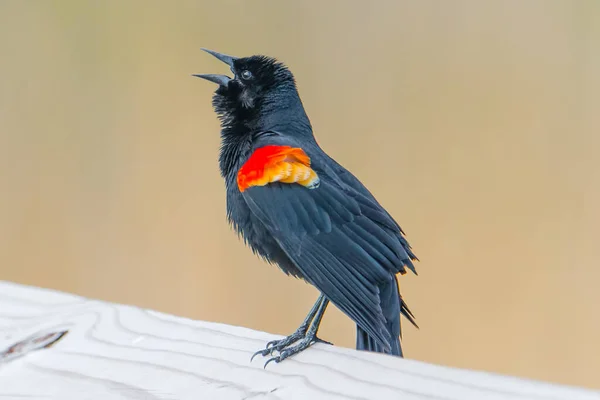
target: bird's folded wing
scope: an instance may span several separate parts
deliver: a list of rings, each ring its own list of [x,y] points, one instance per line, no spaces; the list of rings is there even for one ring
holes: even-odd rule
[[[392,217],[378,202],[371,193],[351,172],[347,170],[331,157],[325,155],[329,165],[344,186],[351,188],[351,193],[361,205],[363,213],[373,220],[395,233],[407,255],[403,258],[403,265],[409,268],[413,273],[417,274],[415,267],[412,261],[418,259],[416,255],[412,251],[411,247],[405,238],[404,233],[398,223]],[[398,272],[405,273],[404,268],[400,268]]]
[[[395,278],[394,274],[402,269],[408,256],[396,234],[380,221],[385,217],[376,204],[371,204],[368,199],[337,184],[336,179],[315,166],[315,170],[320,184],[311,188],[298,182],[288,183],[280,179],[270,181],[260,185],[250,185],[241,190],[243,197],[251,210],[267,228],[284,251],[306,278],[371,336],[385,347],[389,346],[390,337],[380,305],[379,286]],[[310,159],[303,164],[310,166]],[[291,143],[290,148],[298,148]]]
[[[243,192],[243,196],[252,211],[268,229],[283,250],[302,273],[304,277],[368,333],[385,347],[389,346],[389,335],[385,328],[385,322],[380,305],[378,284],[393,278],[393,275],[377,262],[361,244],[373,251],[379,249],[381,255],[393,252],[388,248],[384,249],[378,237],[387,235],[383,230],[377,230],[365,217],[360,215],[357,204],[351,199],[344,199],[328,182],[322,182],[319,188],[311,190],[296,184],[287,184],[279,182],[260,187],[252,187]]]

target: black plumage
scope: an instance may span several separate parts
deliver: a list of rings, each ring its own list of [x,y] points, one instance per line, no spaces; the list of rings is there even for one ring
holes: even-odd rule
[[[256,254],[277,265],[286,273],[304,279],[316,287],[323,294],[299,330],[286,339],[268,344],[266,349],[257,353],[265,355],[278,351],[280,355],[272,359],[278,362],[320,340],[316,336],[318,325],[329,300],[357,323],[357,348],[402,356],[400,341],[400,314],[405,315],[414,325],[414,317],[400,296],[396,274],[405,274],[407,268],[416,273],[413,262],[416,258],[397,223],[358,179],[324,152],[314,139],[312,128],[299,96],[293,76],[287,67],[270,57],[260,56],[237,58],[208,51],[232,67],[233,79],[223,75],[196,75],[220,84],[213,97],[213,106],[221,121],[221,137],[220,168],[227,188],[227,215],[229,222]],[[297,183],[274,182],[241,190],[237,183],[238,172],[257,149],[272,145],[299,148],[310,158],[310,167],[320,179],[318,187],[309,188]],[[291,346],[298,339],[300,344]]]

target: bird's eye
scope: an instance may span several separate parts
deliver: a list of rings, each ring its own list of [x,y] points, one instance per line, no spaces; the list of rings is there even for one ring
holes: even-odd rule
[[[253,75],[252,74],[249,70],[243,70],[240,75],[242,79],[247,80],[251,79]]]

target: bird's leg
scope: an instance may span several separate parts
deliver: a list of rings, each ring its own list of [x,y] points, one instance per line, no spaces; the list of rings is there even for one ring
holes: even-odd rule
[[[267,343],[266,348],[258,351],[252,356],[251,360],[258,354],[265,356],[271,354],[275,351],[280,351],[300,339],[304,338],[309,327],[319,309],[326,300],[324,295],[321,294],[298,329],[292,334],[283,339],[271,341]],[[317,340],[321,342],[321,339]]]
[[[274,340],[267,343],[266,348],[271,350],[271,355],[274,350],[279,350],[291,344],[304,337],[305,337],[307,331],[318,310],[322,303],[325,299],[324,295],[320,295],[319,297],[298,329],[292,334],[281,340]]]
[[[265,369],[270,362],[274,361],[278,363],[291,356],[299,353],[317,342],[330,343],[322,340],[317,337],[317,333],[323,316],[329,302],[329,299],[324,299],[319,306],[319,307],[315,314],[313,322],[308,331],[297,345],[285,348],[281,350],[279,355],[271,358],[264,365]]]

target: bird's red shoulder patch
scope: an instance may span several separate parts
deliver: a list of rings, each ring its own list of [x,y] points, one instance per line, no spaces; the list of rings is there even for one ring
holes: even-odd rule
[[[238,187],[241,192],[252,186],[263,186],[273,182],[292,183],[297,183],[310,189],[315,188],[319,185],[320,181],[319,177],[311,167],[311,161],[307,154],[300,148],[294,148],[290,146],[266,145],[255,150],[247,161],[238,172],[237,179]]]

